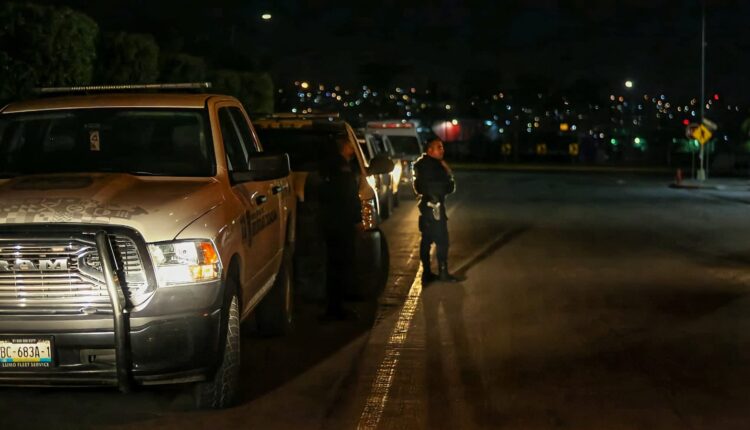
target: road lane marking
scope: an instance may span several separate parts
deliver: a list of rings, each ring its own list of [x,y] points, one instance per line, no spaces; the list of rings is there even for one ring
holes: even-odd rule
[[[399,314],[398,320],[390,335],[386,348],[385,355],[377,370],[366,404],[356,429],[369,430],[376,429],[381,419],[388,401],[390,390],[398,365],[400,357],[400,352],[406,341],[410,325],[418,307],[423,287],[422,282],[423,268],[420,264],[406,299]],[[409,263],[418,255],[419,249],[417,245],[422,238],[420,233],[409,257]],[[447,212],[451,216],[462,203],[459,199]]]
[[[401,310],[396,324],[386,345],[385,357],[378,368],[364,409],[359,421],[357,428],[363,430],[377,428],[387,403],[391,385],[397,368],[400,356],[400,351],[406,341],[410,325],[418,307],[423,286],[421,280],[423,269],[420,265],[405,302]]]

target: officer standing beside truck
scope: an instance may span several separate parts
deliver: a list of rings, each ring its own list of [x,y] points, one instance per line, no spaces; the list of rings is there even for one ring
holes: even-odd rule
[[[451,170],[444,158],[444,146],[442,141],[437,138],[428,143],[426,151],[414,164],[415,177],[414,182],[414,190],[419,196],[419,229],[422,235],[420,246],[420,257],[423,269],[422,279],[424,284],[436,279],[446,282],[458,282],[457,278],[449,273],[447,265],[449,242],[445,204],[445,197],[455,191],[455,181]],[[438,274],[436,275],[431,271],[430,254],[432,243],[436,245],[438,265]]]
[[[352,288],[356,232],[356,225],[361,222],[361,207],[358,195],[358,177],[351,165],[354,154],[354,148],[346,135],[335,137],[336,144],[323,162],[321,174],[322,181],[320,195],[323,234],[326,242],[327,260],[327,308],[323,318],[331,320],[356,319],[356,314],[343,306],[343,297],[346,290]]]

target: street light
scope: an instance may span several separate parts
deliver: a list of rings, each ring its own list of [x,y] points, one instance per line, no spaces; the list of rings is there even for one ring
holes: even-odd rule
[[[625,87],[630,89],[631,88],[633,87],[633,82],[631,80],[627,80],[626,82],[625,80]]]
[[[266,21],[268,21],[272,19],[272,15],[269,13],[265,13],[261,15],[261,18]]]

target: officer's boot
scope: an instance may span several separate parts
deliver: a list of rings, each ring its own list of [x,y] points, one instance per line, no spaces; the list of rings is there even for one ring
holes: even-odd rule
[[[439,262],[439,270],[438,279],[443,282],[458,282],[459,280],[457,277],[449,273],[447,266],[447,262]]]
[[[422,274],[422,282],[423,284],[427,284],[437,279],[438,277],[436,274],[431,271],[431,268],[429,262],[428,263],[422,262],[423,273]]]

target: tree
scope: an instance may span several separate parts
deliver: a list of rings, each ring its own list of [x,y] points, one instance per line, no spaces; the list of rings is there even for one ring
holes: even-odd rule
[[[108,34],[103,37],[100,46],[100,57],[98,71],[98,80],[105,84],[154,83],[159,75],[159,48],[152,35],[146,34],[120,33]]]
[[[274,88],[272,79],[268,73],[262,72],[244,72],[232,70],[215,70],[211,76],[214,89],[218,92],[236,96],[242,103],[248,112],[255,113],[272,113],[274,109]]]
[[[70,9],[30,4],[6,3],[0,6],[0,83],[0,99],[25,97],[33,86],[76,85],[90,83],[92,77],[96,55],[96,40],[99,32],[97,24],[88,16]]]
[[[185,82],[201,82],[206,80],[207,72],[207,67],[203,58],[179,53],[165,53],[160,58],[160,82],[170,83]]]

